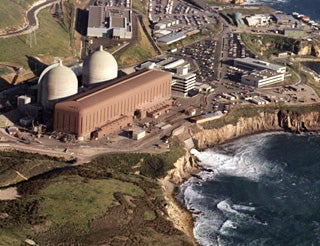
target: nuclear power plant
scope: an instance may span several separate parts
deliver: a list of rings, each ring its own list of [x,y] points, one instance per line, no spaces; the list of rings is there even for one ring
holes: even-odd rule
[[[44,112],[50,112],[46,114],[53,117],[53,131],[74,135],[77,139],[82,140],[93,138],[99,138],[118,131],[132,123],[134,118],[157,117],[171,108],[171,91],[172,75],[168,72],[144,69],[126,76],[118,77],[118,65],[114,57],[106,51],[101,46],[99,50],[92,53],[84,60],[82,72],[82,82],[79,84],[76,74],[69,68],[63,65],[61,61],[55,64],[50,65],[43,71],[38,80],[38,93],[37,100]]]

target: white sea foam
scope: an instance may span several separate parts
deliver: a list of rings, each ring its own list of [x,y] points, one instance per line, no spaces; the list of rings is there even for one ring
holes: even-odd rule
[[[200,152],[196,150],[192,150],[192,154],[196,156],[199,160],[201,165],[208,169],[214,170],[212,172],[204,171],[199,174],[202,179],[191,178],[180,187],[184,196],[184,203],[188,210],[201,212],[201,214],[195,214],[196,220],[194,229],[194,233],[198,241],[202,245],[210,246],[219,245],[224,245],[225,240],[218,235],[222,235],[226,236],[229,233],[233,234],[237,228],[250,224],[265,225],[249,212],[255,211],[255,207],[250,205],[234,204],[226,198],[216,196],[209,198],[203,196],[197,187],[207,180],[217,180],[224,176],[230,176],[241,177],[258,182],[262,175],[268,175],[269,172],[277,172],[269,162],[259,155],[258,149],[265,145],[267,140],[266,136],[271,133],[266,133],[253,136],[238,140],[224,146],[219,149],[210,149]],[[207,210],[206,205],[209,201],[210,198],[210,203],[216,204],[217,209],[213,211]]]
[[[271,5],[271,6],[278,3],[286,3],[289,1],[287,0],[246,0],[244,4],[242,5]]]

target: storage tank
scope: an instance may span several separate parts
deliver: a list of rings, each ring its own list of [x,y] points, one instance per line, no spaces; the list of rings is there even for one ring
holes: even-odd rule
[[[101,45],[99,50],[94,52],[87,57],[84,61],[83,66],[83,84],[86,85],[96,84],[97,83],[104,82],[117,78],[118,74],[118,65],[115,59],[109,52],[105,51],[104,51],[102,46]]]

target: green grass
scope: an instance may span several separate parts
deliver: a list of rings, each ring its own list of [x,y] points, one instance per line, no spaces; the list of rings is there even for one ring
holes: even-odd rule
[[[25,11],[31,6],[33,2],[36,2],[36,0],[0,0],[0,30],[11,30],[16,29],[23,24],[26,16]]]
[[[58,23],[51,15],[48,9],[43,9],[39,14],[39,18],[40,28],[36,30],[35,34],[36,38],[36,45],[33,41],[32,47],[26,42],[29,35],[24,35],[5,39],[1,39],[0,46],[0,60],[6,62],[15,62],[20,64],[26,69],[30,68],[29,67],[27,56],[37,56],[44,59],[53,61],[54,57],[58,57],[62,58],[67,57],[72,55],[72,51],[70,47],[69,40],[69,34]]]
[[[52,183],[38,194],[44,198],[40,205],[39,214],[46,216],[47,220],[51,221],[62,226],[70,222],[80,225],[87,225],[90,220],[106,211],[113,205],[114,200],[114,193],[118,192],[127,194],[133,196],[143,196],[144,192],[138,187],[130,183],[122,182],[118,180],[111,179],[95,180],[84,178],[77,176],[61,176]]]
[[[155,179],[166,175],[166,171],[172,168],[175,161],[186,153],[182,143],[175,137],[170,140],[170,151],[157,155],[140,153],[115,154],[99,156],[90,163],[82,166],[60,169],[40,177],[21,182],[16,185],[21,199],[9,201],[0,201],[0,214],[8,214],[8,219],[0,219],[0,240],[7,245],[19,245],[27,238],[32,238],[40,245],[56,245],[64,241],[70,245],[77,245],[81,243],[85,245],[99,245],[104,244],[109,245],[119,237],[126,239],[129,245],[147,244],[153,240],[158,242],[169,236],[176,245],[182,245],[181,242],[186,242],[186,238],[172,226],[171,222],[165,218],[164,207],[165,202],[160,187]],[[40,163],[51,163],[52,159],[35,155],[33,159],[31,154],[25,153],[21,155],[15,153],[10,157],[8,153],[0,155],[1,171],[13,169],[24,166],[28,167],[32,163],[41,159]],[[148,237],[144,237],[146,229],[152,232]],[[61,159],[53,158],[57,161]],[[9,160],[12,164],[7,164]]]
[[[45,156],[43,155],[39,155],[32,153],[27,153],[16,151],[12,151],[8,152],[6,151],[2,151],[0,157],[0,187],[2,187],[15,184],[19,182],[25,180],[15,172],[17,171],[24,175],[25,177],[29,178],[37,175],[41,173],[46,172],[54,168],[65,167],[63,166],[70,165],[65,160],[58,158]]]

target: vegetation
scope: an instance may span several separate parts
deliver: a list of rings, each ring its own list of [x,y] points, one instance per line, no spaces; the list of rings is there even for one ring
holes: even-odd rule
[[[137,23],[138,30],[137,35],[137,39],[133,44],[129,46],[130,48],[131,49],[126,49],[126,51],[118,57],[117,56],[118,65],[120,66],[124,66],[133,65],[143,61],[147,60],[156,55],[156,53],[151,44],[149,40],[143,31],[139,21]]]
[[[68,32],[60,25],[58,24],[56,19],[49,13],[48,9],[43,9],[39,14],[39,18],[40,26],[38,30],[36,30],[34,34],[35,38],[30,39],[29,35],[24,35],[5,39],[1,39],[0,46],[1,53],[0,54],[0,60],[8,62],[15,62],[21,64],[25,69],[32,65],[35,65],[30,63],[29,57],[37,56],[47,61],[53,62],[54,57],[66,57],[72,55],[72,51],[70,47],[70,41]],[[30,41],[28,45],[28,37]]]
[[[256,8],[249,9],[243,8],[227,8],[220,11],[223,14],[230,17],[234,15],[234,13],[238,12],[242,14],[243,17],[255,14],[260,14],[273,13],[277,10],[275,10],[270,7],[266,5],[261,5],[263,6],[259,6]]]
[[[298,114],[302,114],[309,113],[315,111],[320,111],[320,104],[302,105],[296,106],[281,104],[277,105],[267,105],[259,106],[253,105],[237,106],[231,109],[229,113],[223,117],[218,119],[203,123],[202,126],[206,129],[217,129],[222,127],[228,124],[236,125],[240,118],[248,118],[258,116],[260,112],[269,113],[274,113],[280,110],[284,112],[289,111]]]
[[[164,208],[165,202],[160,188],[156,178],[165,176],[165,171],[173,167],[173,163],[185,153],[183,145],[176,137],[170,140],[170,150],[166,153],[156,155],[135,153],[129,154],[116,154],[99,156],[90,163],[81,166],[58,169],[16,184],[21,198],[17,200],[7,201],[0,201],[0,225],[1,231],[0,240],[6,245],[19,245],[27,238],[32,238],[38,245],[57,245],[61,243],[72,245],[98,245],[102,244],[109,245],[117,244],[126,245],[150,245],[155,242],[162,243],[169,241],[174,245],[191,245],[189,239],[179,231],[174,228],[170,221],[166,220]],[[61,161],[63,165],[68,165],[62,159],[45,157],[17,152],[2,152],[0,170],[3,174],[7,170],[20,168],[30,162],[40,167],[43,162]],[[42,166],[42,171],[46,173],[47,167]],[[10,158],[11,162],[5,162]]]
[[[285,37],[277,35],[267,34],[253,34],[245,32],[241,34],[241,38],[245,45],[256,54],[266,59],[270,59],[272,55],[282,52],[289,51],[296,53],[298,53],[298,52],[300,45],[300,41],[295,39]]]
[[[144,0],[135,0],[137,1],[133,1],[132,4],[133,9],[137,11],[137,12],[146,16],[147,14],[147,9],[148,1]]]
[[[22,26],[22,23],[24,23],[25,17],[25,10],[29,8],[36,0],[21,0],[23,1],[15,0],[10,0],[12,1],[4,0],[0,0],[0,28],[1,32],[13,30],[15,30]]]

